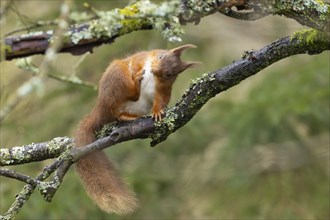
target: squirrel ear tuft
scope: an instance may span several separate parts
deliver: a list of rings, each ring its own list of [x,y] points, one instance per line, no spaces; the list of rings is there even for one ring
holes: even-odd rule
[[[196,67],[200,66],[202,63],[200,62],[192,61],[190,62],[184,62],[185,68],[185,69],[189,68]]]
[[[175,48],[171,50],[170,51],[175,54],[177,55],[181,55],[181,54],[185,49],[192,48],[196,48],[198,47],[192,44],[185,44],[187,45],[183,45],[179,47]]]

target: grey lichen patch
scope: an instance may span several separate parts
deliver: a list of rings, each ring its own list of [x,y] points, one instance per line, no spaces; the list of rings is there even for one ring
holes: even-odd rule
[[[49,154],[54,156],[60,154],[59,159],[70,159],[70,151],[73,146],[74,146],[73,141],[71,138],[67,137],[57,137],[48,142],[47,147]]]
[[[59,156],[62,152],[69,151],[73,145],[73,140],[68,137],[58,137],[46,143],[37,143],[39,144],[32,143],[28,145],[10,148],[11,149],[4,148],[0,149],[0,165],[3,166],[7,165],[20,164],[26,162],[40,161],[40,160],[52,158]]]
[[[159,125],[165,127],[166,127],[169,132],[173,131],[175,127],[175,122],[178,118],[178,115],[172,110],[170,110],[166,112],[166,117],[164,117],[161,121],[156,123],[156,128]]]
[[[11,157],[10,153],[10,149],[5,148],[1,148],[3,149],[0,149],[0,165],[3,166],[12,164],[14,161]]]
[[[200,19],[205,16],[213,12],[218,10],[218,6],[222,3],[228,2],[228,0],[206,0],[202,1],[198,0],[188,0],[184,1],[184,8],[181,14],[181,18],[185,21],[195,21],[196,24],[199,23]]]
[[[116,9],[109,11],[102,11],[94,10],[98,17],[98,19],[92,21],[85,27],[78,31],[69,31],[66,35],[71,38],[72,43],[76,44],[83,40],[90,40],[95,38],[99,39],[101,38],[110,39],[116,36],[122,35],[137,30],[141,29],[146,26],[151,26],[160,31],[165,38],[170,41],[179,41],[183,32],[177,16],[180,12],[179,1],[177,0],[156,4],[147,0],[143,1],[140,1],[134,4],[128,6],[122,9]]]
[[[192,91],[198,88],[197,95],[200,95],[202,92],[203,91],[201,87],[202,84],[213,82],[216,78],[215,79],[215,74],[211,73],[204,73],[203,75],[192,80],[190,85],[183,96],[184,97],[185,97]]]
[[[178,103],[178,107],[180,105],[187,105],[187,114],[192,117],[210,98],[214,97],[217,92],[219,85],[213,83],[216,79],[215,77],[215,73],[205,73],[200,77],[193,80],[189,88],[184,95],[184,97],[190,95],[188,94],[192,93],[191,97],[189,99],[189,103],[186,103],[184,98],[183,101],[185,102],[182,102]]]
[[[178,120],[179,116],[176,112],[175,107],[170,109],[165,110],[166,114],[165,116],[161,121],[155,122],[155,131],[150,137],[152,140],[151,145],[152,147],[159,143],[163,141],[172,133],[177,129],[178,125],[177,118]]]
[[[45,38],[48,36],[46,35],[50,36],[54,34],[54,31],[34,31],[36,32],[32,32],[25,34],[21,35],[20,38],[23,39],[37,37],[41,37],[39,36],[45,35]]]
[[[37,188],[43,196],[46,201],[50,202],[52,198],[53,197],[49,195],[53,194],[50,192],[56,191],[59,187],[61,183],[60,179],[58,177],[55,172],[54,179],[52,181],[46,182],[41,182],[43,181],[38,182]]]
[[[155,123],[155,132],[149,137],[152,139],[151,146],[154,146],[159,143],[165,140],[170,134],[175,132],[179,128],[193,117],[196,112],[200,109],[202,105],[206,103],[209,99],[215,95],[215,90],[212,86],[210,87],[204,85],[211,85],[215,79],[216,81],[215,74],[211,73],[205,73],[200,77],[192,81],[191,85],[182,98],[175,106],[167,110],[164,118],[160,121]]]
[[[326,16],[325,15],[329,13],[329,5],[320,0],[278,0],[276,4],[275,10],[278,11],[283,11],[288,10],[286,11],[292,10],[301,13],[305,13],[312,10],[317,12],[322,20],[325,20]]]
[[[63,151],[64,147],[66,149],[71,149],[73,146],[73,140],[71,138],[67,137],[56,137],[47,143],[47,147],[49,154],[56,154],[60,151]]]
[[[0,149],[0,165],[4,166],[5,165],[10,165],[16,163],[21,163],[21,162],[29,160],[31,157],[31,152],[33,152],[35,148],[34,144],[32,143],[31,145],[19,147],[14,147],[10,149]]]
[[[113,131],[118,128],[118,124],[117,122],[114,122],[107,124],[103,126],[101,130],[97,131],[96,134],[97,139],[103,138],[110,135],[112,132]]]

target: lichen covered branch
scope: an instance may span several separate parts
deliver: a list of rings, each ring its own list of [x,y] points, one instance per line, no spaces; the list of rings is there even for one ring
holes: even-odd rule
[[[176,0],[166,1],[158,4],[148,1],[139,1],[133,4],[120,9],[116,9],[109,11],[104,11],[92,10],[98,18],[86,23],[73,25],[64,35],[65,40],[63,46],[59,52],[69,52],[74,55],[81,55],[104,43],[112,43],[116,38],[134,31],[141,30],[155,29],[162,33],[165,39],[172,41],[180,41],[183,30],[182,25],[191,22],[198,23],[204,17],[219,12],[236,19],[251,20],[259,19],[270,14],[277,15],[283,15],[287,17],[292,18],[302,24],[321,31],[330,32],[330,5],[319,0],[289,1],[278,0],[276,1],[269,0],[265,1],[255,0]],[[53,41],[54,31],[51,30],[47,31],[41,31],[19,36],[5,38],[5,43],[2,47],[5,53],[5,59],[9,60],[21,57],[44,53],[49,44]],[[231,7],[236,7],[238,11],[233,11]]]
[[[65,151],[75,161],[84,156],[96,150],[100,150],[124,141],[140,138],[152,138],[152,145],[155,145],[166,139],[169,134],[173,133],[179,128],[186,124],[199,110],[203,106],[214,96],[236,85],[243,80],[259,72],[259,71],[284,58],[298,54],[317,54],[330,49],[330,37],[325,33],[311,29],[307,29],[296,33],[292,35],[278,40],[256,51],[245,52],[241,59],[221,69],[204,75],[194,81],[174,107],[167,109],[164,119],[160,122],[155,123],[150,116],[147,116],[131,122],[119,123],[105,127],[99,134],[100,139],[93,143],[81,148],[72,148],[73,140],[67,137],[61,138],[56,138],[47,143],[34,144],[10,149],[0,149],[0,165],[12,165],[30,162],[40,161],[49,158],[55,158]]]
[[[303,0],[299,1],[293,0],[250,0],[248,3],[249,7],[253,8],[255,12],[262,13],[269,13],[275,15],[282,15],[286,17],[291,18],[295,20],[301,24],[321,31],[330,32],[330,4],[326,3],[321,0]]]
[[[69,149],[73,146],[73,142],[71,138],[65,137],[57,137],[50,141],[41,143],[33,143],[28,145],[20,146],[9,148],[0,148],[0,166],[5,166],[16,165],[33,162],[41,161],[52,158],[55,158],[61,155],[65,150]]]

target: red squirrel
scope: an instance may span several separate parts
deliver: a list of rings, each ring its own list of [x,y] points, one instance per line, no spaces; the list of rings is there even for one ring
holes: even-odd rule
[[[96,141],[95,132],[101,129],[103,125],[115,121],[124,121],[133,120],[146,114],[152,111],[152,117],[157,121],[161,120],[164,109],[170,101],[172,86],[178,75],[185,70],[198,64],[198,62],[188,62],[182,61],[180,57],[182,52],[188,48],[195,48],[196,46],[191,44],[187,44],[170,50],[155,50],[139,52],[124,59],[115,60],[108,66],[99,83],[99,90],[97,103],[91,112],[82,119],[75,134],[75,147],[81,147]],[[76,162],[76,169],[88,194],[97,204],[104,211],[121,215],[132,213],[137,206],[137,200],[134,193],[128,188],[117,172],[114,166],[103,151],[97,151],[83,158]]]

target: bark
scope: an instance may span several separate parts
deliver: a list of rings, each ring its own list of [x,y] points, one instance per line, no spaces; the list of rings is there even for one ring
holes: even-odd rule
[[[143,7],[152,7],[159,8],[160,6],[156,4],[143,4],[139,2],[119,10],[110,11],[104,16],[87,23],[73,26],[64,34],[65,40],[62,47],[58,52],[68,52],[74,55],[80,55],[87,52],[92,52],[94,47],[100,46],[105,43],[110,44],[118,37],[138,30],[163,29],[164,37],[170,40],[180,40],[181,26],[189,22],[199,23],[202,18],[220,11],[221,13],[236,19],[249,20],[255,20],[271,14],[276,15],[282,15],[293,19],[302,24],[321,31],[330,32],[330,5],[321,1],[310,0],[301,2],[295,1],[275,1],[269,0],[265,1],[255,0],[226,1],[212,0],[203,1],[173,0],[168,2],[162,3],[166,9],[160,17],[157,13],[143,13]],[[30,56],[36,54],[43,54],[53,39],[54,31],[49,31],[33,32],[29,34],[5,38],[4,42],[1,46],[5,54],[4,60],[10,60]],[[237,7],[238,11],[232,10],[233,5]],[[178,17],[179,24],[173,17]],[[110,20],[108,16],[112,16]]]
[[[315,28],[298,32],[294,35],[282,38],[258,50],[245,52],[243,57],[230,65],[213,72],[204,75],[194,81],[174,107],[168,108],[162,121],[156,123],[149,115],[131,122],[119,123],[114,126],[106,126],[100,133],[100,138],[95,142],[80,148],[72,148],[73,140],[67,137],[53,139],[52,141],[7,149],[5,148],[0,149],[0,166],[7,166],[40,161],[52,158],[56,158],[51,165],[47,166],[37,177],[33,178],[4,168],[0,168],[0,174],[27,183],[18,195],[9,210],[0,219],[11,219],[18,213],[35,189],[39,190],[47,202],[51,201],[71,165],[80,158],[94,151],[98,151],[117,144],[121,142],[139,138],[151,138],[151,146],[155,146],[165,140],[170,135],[190,121],[195,115],[210,99],[224,91],[238,84],[245,79],[252,76],[276,62],[287,57],[299,54],[305,54],[314,55],[330,49],[329,24],[329,5],[320,1],[294,1],[269,0],[265,1],[253,0],[230,1],[227,5],[227,1],[195,1],[183,0],[166,2],[168,6],[165,16],[161,17],[156,14],[144,14],[142,6],[132,5],[118,11],[120,16],[115,16],[113,11],[109,13],[113,16],[112,25],[121,24],[116,29],[112,26],[104,26],[112,30],[105,33],[103,29],[95,31],[102,23],[103,18],[71,28],[65,35],[63,45],[59,52],[69,52],[73,54],[81,54],[100,44],[113,42],[115,38],[133,31],[154,28],[161,29],[169,26],[171,30],[167,31],[163,36],[170,40],[180,38],[180,27],[187,22],[193,22],[198,23],[201,18],[219,11],[224,14],[239,19],[254,20],[270,14],[283,15],[294,19],[302,24]],[[53,36],[53,31],[39,32],[17,37],[9,37],[5,39],[5,45],[1,45],[7,60],[45,52]],[[151,2],[139,4],[147,4],[151,7],[158,7]],[[44,181],[52,174],[54,176],[48,181]],[[234,5],[238,10],[231,10]]]
[[[171,134],[191,120],[194,116],[210,99],[224,91],[238,84],[245,79],[252,76],[276,62],[287,57],[299,54],[305,54],[314,55],[330,49],[330,39],[327,34],[311,29],[298,32],[292,36],[288,36],[280,39],[264,47],[259,50],[246,52],[241,59],[225,67],[213,72],[204,75],[191,84],[187,91],[175,105],[165,111],[165,116],[161,122],[154,122],[150,116],[143,117],[134,121],[105,126],[99,135],[102,138],[93,143],[81,148],[71,148],[73,140],[67,137],[60,138],[56,138],[49,142],[35,144],[9,149],[0,149],[0,165],[14,165],[31,162],[41,161],[50,158],[56,158],[64,152],[68,154],[66,158],[75,161],[89,153],[112,146],[121,142],[139,138],[143,139],[148,138],[152,138],[151,146],[154,146],[163,141]]]

